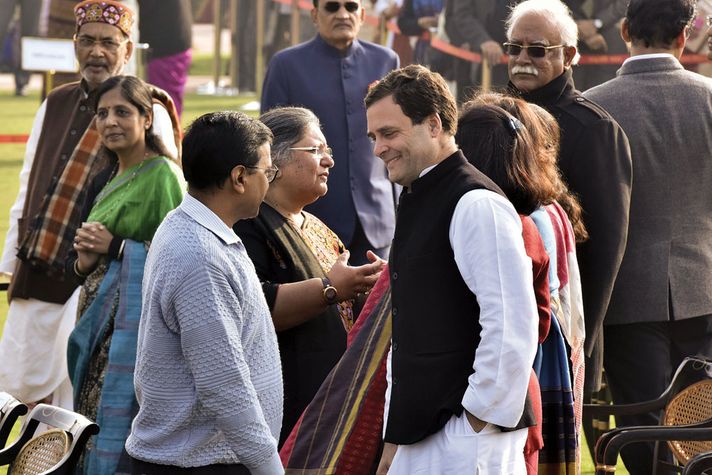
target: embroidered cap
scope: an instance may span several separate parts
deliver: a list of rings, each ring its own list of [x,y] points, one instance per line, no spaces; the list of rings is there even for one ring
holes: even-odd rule
[[[134,15],[133,11],[123,4],[119,2],[110,0],[86,0],[76,5],[74,10],[76,21],[76,26],[77,32],[83,24],[97,22],[104,23],[115,26],[121,30],[125,35],[130,36],[132,27],[134,20]]]

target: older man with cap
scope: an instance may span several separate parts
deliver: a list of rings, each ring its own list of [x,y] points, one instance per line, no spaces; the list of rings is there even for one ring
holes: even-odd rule
[[[76,277],[65,271],[65,260],[71,247],[87,188],[93,177],[110,163],[101,148],[101,141],[94,124],[96,90],[107,78],[121,73],[134,50],[130,34],[135,15],[122,2],[87,0],[75,6],[76,28],[74,43],[82,80],[53,90],[37,111],[28,142],[20,178],[20,191],[10,211],[10,224],[0,265],[0,272],[11,277],[9,292],[10,305],[0,347],[0,388],[27,402],[50,400],[55,404],[72,409],[72,390],[67,376],[66,353],[67,339],[76,319],[78,293]],[[167,106],[154,105],[154,130],[162,137],[170,152],[176,153],[174,129],[177,124],[174,105],[165,97]]]

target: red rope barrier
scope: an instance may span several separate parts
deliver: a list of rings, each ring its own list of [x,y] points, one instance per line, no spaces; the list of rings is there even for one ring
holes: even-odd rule
[[[457,47],[447,42],[437,38],[432,38],[431,43],[432,47],[449,55],[475,63],[481,63],[481,56],[477,53]],[[581,55],[578,65],[620,65],[630,56],[625,54],[620,54],[616,55]],[[686,65],[696,65],[709,62],[708,56],[696,54],[686,54],[681,57],[680,62]],[[313,6],[312,2],[307,0],[299,0],[299,8],[305,10],[311,10]],[[379,18],[371,15],[367,15],[365,21],[368,25],[378,26],[379,22]],[[400,31],[394,23],[389,22],[386,27],[388,30],[398,34]],[[291,5],[293,0],[271,0],[277,3]],[[507,63],[507,56],[503,56],[499,63]]]
[[[29,138],[29,135],[20,135],[4,134],[0,136],[0,144],[19,143],[26,143]]]

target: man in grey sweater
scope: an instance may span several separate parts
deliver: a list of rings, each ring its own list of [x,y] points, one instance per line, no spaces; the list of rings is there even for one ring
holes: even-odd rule
[[[235,111],[205,114],[193,123],[183,140],[183,171],[189,187],[183,203],[166,217],[156,233],[146,264],[143,286],[143,307],[139,331],[135,379],[136,394],[140,407],[126,445],[135,474],[202,474],[225,473],[284,474],[277,450],[277,438],[281,430],[283,397],[281,370],[276,335],[258,277],[241,241],[231,228],[239,220],[255,216],[269,185],[279,171],[272,165],[270,155],[271,131],[257,121]]]

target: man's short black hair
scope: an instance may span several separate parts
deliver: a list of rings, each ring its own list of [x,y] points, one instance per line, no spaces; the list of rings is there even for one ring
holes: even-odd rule
[[[664,48],[670,47],[674,41],[683,31],[685,27],[691,25],[696,15],[696,0],[631,0],[627,8],[626,17],[628,24],[628,32],[633,42],[642,42],[645,47]]]
[[[457,107],[455,99],[449,90],[446,81],[439,73],[433,72],[420,65],[411,65],[392,71],[370,88],[364,101],[367,109],[376,102],[391,95],[394,102],[400,106],[404,114],[409,117],[414,125],[422,124],[431,114],[439,114],[443,130],[451,135],[455,135],[457,128]]]
[[[238,165],[255,166],[259,160],[258,150],[264,143],[271,143],[272,137],[271,131],[259,121],[239,112],[227,111],[210,113],[200,116],[191,124],[184,137],[182,144],[183,151],[182,158],[184,176],[190,187],[199,191],[215,187],[221,188],[226,179],[230,176],[232,169]]]

